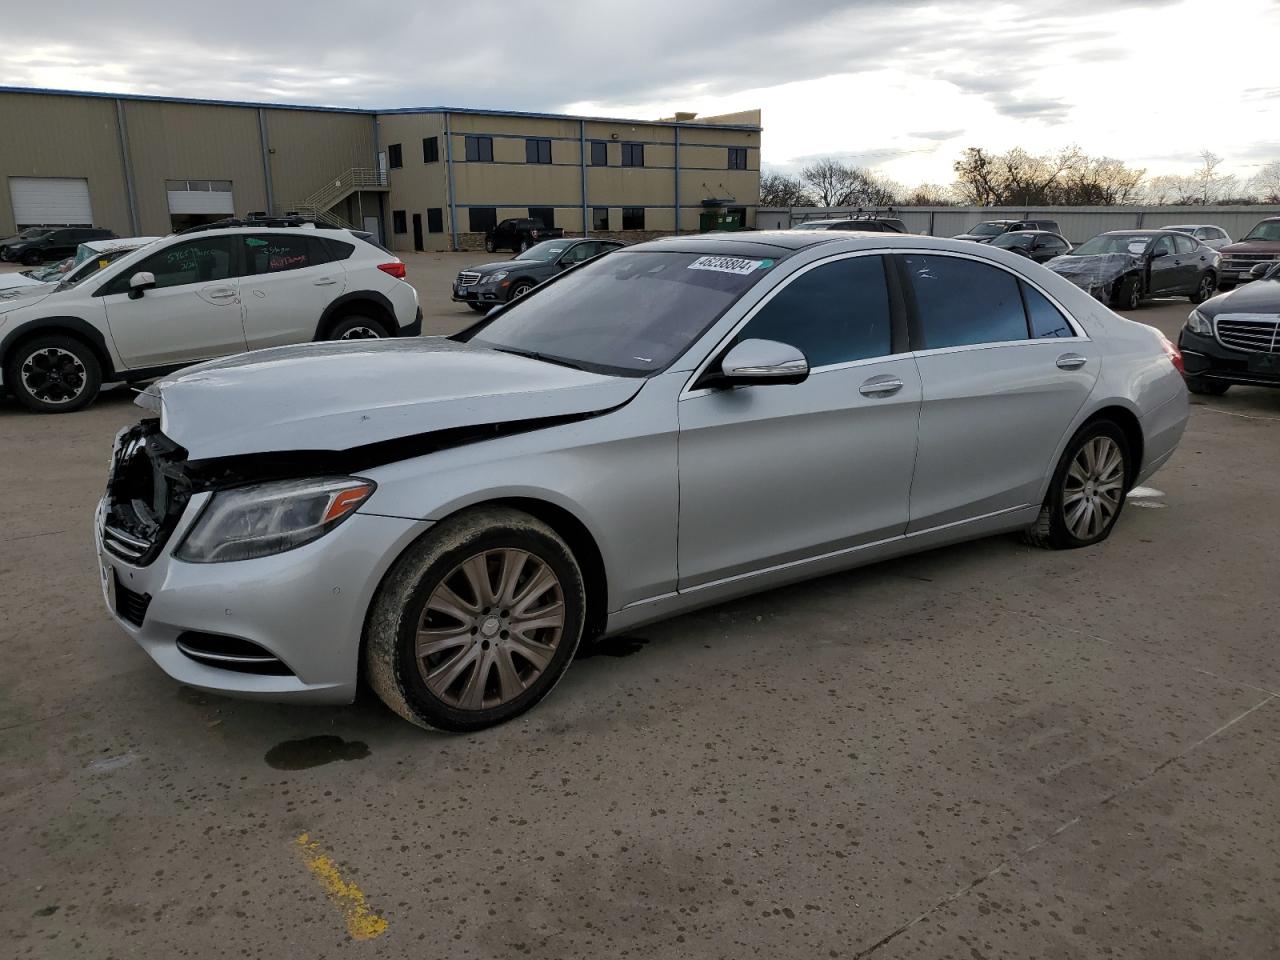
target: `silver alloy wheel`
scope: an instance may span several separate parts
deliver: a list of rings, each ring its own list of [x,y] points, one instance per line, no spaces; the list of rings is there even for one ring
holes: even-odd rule
[[[1214,295],[1216,285],[1213,279],[1210,275],[1206,274],[1201,280],[1198,294],[1200,302],[1208,299]]]
[[[1124,458],[1118,444],[1110,437],[1103,435],[1093,437],[1085,443],[1077,453],[1066,473],[1062,500],[1064,519],[1068,529],[1078,540],[1090,540],[1105,530],[1120,508],[1124,479]]]
[[[338,338],[342,340],[367,339],[376,339],[381,338],[380,334],[369,326],[361,325],[351,327]]]
[[[527,284],[518,284],[512,291],[512,300],[525,296],[531,288],[531,286]]]
[[[1138,309],[1141,305],[1141,282],[1135,277],[1131,284],[1131,290],[1128,304],[1128,308],[1132,310]]]
[[[435,586],[424,609],[417,629],[415,658],[421,678],[431,692],[447,705],[466,710],[481,710],[503,705],[523,693],[551,663],[563,634],[565,622],[564,590],[550,565],[528,551],[504,548],[484,551],[459,564]]]
[[[78,356],[59,347],[45,346],[31,354],[21,363],[20,372],[23,384],[32,397],[43,402],[53,404],[65,404],[76,400],[84,391],[87,380],[86,368]]]

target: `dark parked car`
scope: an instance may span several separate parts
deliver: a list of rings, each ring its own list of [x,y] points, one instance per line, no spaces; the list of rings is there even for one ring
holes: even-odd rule
[[[1008,232],[1032,230],[1061,233],[1057,221],[1036,219],[1038,220],[994,220],[981,222],[970,228],[964,233],[953,238],[983,243],[991,242],[996,237]]]
[[[1038,263],[1044,263],[1054,258],[1071,252],[1072,245],[1058,233],[1036,230],[1020,230],[1002,234],[992,241],[991,246],[1003,248],[1024,256]]]
[[[907,234],[905,223],[900,219],[891,217],[869,216],[857,216],[846,218],[807,221],[792,225],[792,229],[817,230],[834,230],[897,233]]]
[[[492,253],[502,249],[508,249],[514,252],[521,252],[542,241],[563,237],[563,228],[547,228],[539,218],[509,218],[503,220],[485,233],[485,251]]]
[[[1221,395],[1234,383],[1280,387],[1280,263],[1255,265],[1250,279],[1262,281],[1208,299],[1191,312],[1179,336],[1188,388],[1196,394]]]
[[[1046,266],[1115,308],[1136,309],[1148,297],[1186,295],[1197,305],[1212,296],[1217,288],[1220,258],[1218,252],[1185,234],[1166,230],[1122,230],[1100,234],[1074,249],[1071,253],[1049,261]]]
[[[495,306],[521,297],[536,285],[570,267],[624,246],[618,241],[587,239],[558,239],[541,242],[531,247],[512,260],[490,263],[462,270],[455,280],[452,297],[454,301],[468,304],[475,311],[484,312]]]
[[[41,227],[25,229],[19,235],[0,242],[0,259],[34,265],[51,260],[58,260],[74,255],[80,244],[87,241],[115,238],[115,234],[110,230],[88,227]]]
[[[1223,290],[1229,290],[1239,283],[1249,282],[1252,278],[1251,271],[1258,263],[1270,263],[1280,260],[1280,217],[1263,219],[1255,225],[1245,237],[1220,249],[1223,259],[1221,271],[1221,285]]]

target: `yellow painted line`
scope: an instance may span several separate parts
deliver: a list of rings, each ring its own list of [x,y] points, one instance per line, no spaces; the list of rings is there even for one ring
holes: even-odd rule
[[[318,841],[312,841],[308,833],[302,833],[295,841],[306,865],[329,897],[343,912],[349,934],[356,940],[370,940],[382,935],[388,928],[388,921],[372,911],[368,905],[363,891],[354,883],[344,879],[333,859],[322,851]]]

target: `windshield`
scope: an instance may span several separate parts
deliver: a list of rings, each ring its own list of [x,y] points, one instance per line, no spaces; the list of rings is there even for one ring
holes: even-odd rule
[[[1025,249],[1030,247],[1032,243],[1032,237],[1025,234],[1012,233],[1008,233],[1000,236],[992,241],[992,245],[1003,248],[1014,248]]]
[[[135,252],[127,249],[119,249],[98,254],[92,259],[84,261],[70,271],[57,287],[59,291],[72,288],[87,278],[94,275],[111,263],[127,254]]]
[[[52,233],[53,229],[43,228],[38,228],[32,227],[20,231],[18,236],[23,239],[33,239],[45,236]]]
[[[775,264],[776,260],[705,255],[683,252],[619,251],[574,270],[509,307],[473,336],[474,343],[597,372],[628,376],[645,376],[663,369],[688,348],[718,317]]]
[[[556,240],[537,243],[518,255],[515,259],[525,261],[549,262],[557,258],[571,245],[567,241]]]
[[[1248,241],[1268,241],[1275,242],[1280,241],[1280,220],[1267,220],[1257,224],[1243,240]]]
[[[997,236],[1004,233],[1005,229],[1004,225],[992,222],[982,222],[969,229],[968,233],[971,235],[982,236]]]
[[[1081,256],[1120,253],[1125,254],[1142,255],[1153,238],[1148,234],[1101,234],[1075,248],[1072,255]]]

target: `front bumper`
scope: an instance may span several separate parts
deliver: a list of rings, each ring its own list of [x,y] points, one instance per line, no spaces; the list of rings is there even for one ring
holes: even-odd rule
[[[1186,376],[1218,381],[1226,383],[1280,387],[1280,354],[1238,350],[1223,346],[1216,338],[1192,333],[1184,327],[1179,334],[1178,344],[1183,356]]]
[[[101,503],[95,518],[95,538],[103,594],[112,617],[171,678],[196,688],[235,697],[335,705],[352,701],[356,691],[360,646],[366,612],[384,573],[403,549],[430,526],[429,522],[357,513],[320,540],[275,556],[226,563],[198,564],[176,560],[171,555],[210,495],[202,494],[193,497],[160,556],[147,566],[132,565],[104,548],[101,533]],[[179,649],[178,636],[188,632],[247,640],[280,660],[289,671],[284,675],[266,675],[219,668],[193,659]]]
[[[499,284],[490,284],[480,283],[469,285],[461,285],[454,281],[451,298],[454,302],[490,306],[496,306],[506,302],[506,289]]]

